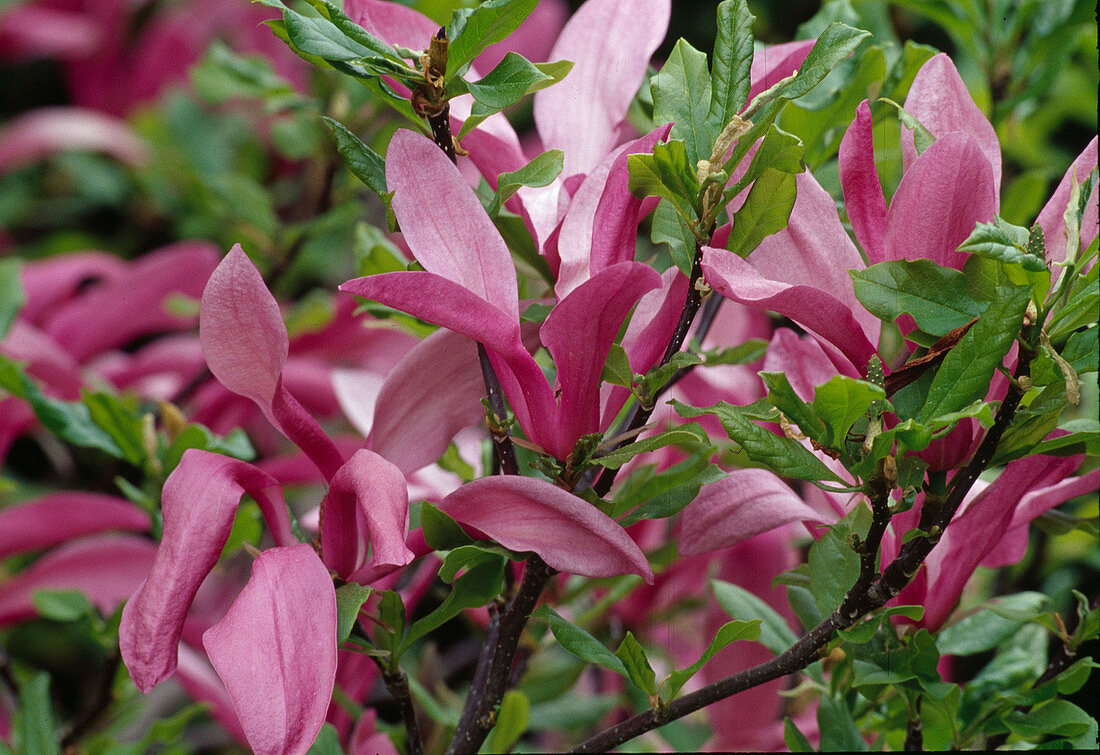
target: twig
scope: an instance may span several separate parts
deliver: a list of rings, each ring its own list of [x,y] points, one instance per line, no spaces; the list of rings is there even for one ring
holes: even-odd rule
[[[868,558],[861,558],[861,573],[856,585],[846,595],[840,606],[787,650],[772,660],[720,680],[670,702],[665,706],[638,714],[592,737],[574,748],[572,752],[602,752],[734,694],[797,671],[811,664],[837,631],[851,626],[864,615],[883,606],[906,586],[937,542],[976,479],[989,463],[1023,396],[1019,383],[1012,381],[992,426],[968,464],[956,476],[927,536],[914,538],[903,545],[899,554],[887,567],[877,581],[864,590],[857,591],[866,574]],[[1015,377],[1028,374],[1034,354],[1026,339],[1021,346]],[[878,529],[874,519],[866,543],[867,549],[877,553],[878,543],[873,540]],[[879,505],[872,500],[872,510],[876,511]]]
[[[402,669],[390,670],[382,663],[378,663],[386,687],[398,705],[401,717],[405,728],[409,755],[423,755],[423,745],[406,673]]]
[[[521,634],[545,586],[556,572],[537,556],[532,556],[527,562],[519,588],[500,616],[496,642],[486,642],[487,652],[480,658],[475,678],[475,683],[483,667],[487,669],[482,686],[472,685],[457,729],[447,753],[476,753],[495,723],[496,710],[510,681],[512,669]]]

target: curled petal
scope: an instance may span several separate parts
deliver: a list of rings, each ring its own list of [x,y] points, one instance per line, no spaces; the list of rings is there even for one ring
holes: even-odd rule
[[[37,615],[32,595],[38,590],[77,590],[83,592],[103,614],[110,615],[125,600],[149,573],[157,547],[145,537],[113,534],[89,537],[59,547],[47,553],[26,570],[0,585],[0,626],[22,621]]]
[[[883,237],[887,214],[887,208],[881,185],[875,168],[872,135],[872,119],[868,104],[865,99],[858,107],[855,118],[847,130],[841,142],[838,157],[840,178],[847,210],[853,231],[867,256],[870,264],[875,264],[884,260]]]
[[[247,492],[257,501],[277,543],[286,544],[296,542],[292,534],[285,502],[277,482],[264,472],[242,461],[191,448],[184,453],[180,463],[165,482],[162,495],[163,537],[150,574],[124,608],[120,630],[120,650],[136,684],[144,693],[172,673],[176,665],[177,648],[185,616],[203,580],[216,563],[226,543],[241,496]]]
[[[103,494],[78,491],[52,493],[0,510],[0,559],[16,553],[43,549],[83,536],[112,530],[147,531],[151,523],[149,515],[127,500]]]
[[[558,304],[547,318],[541,330],[541,339],[553,357],[557,370],[557,380],[561,391],[558,434],[554,449],[546,449],[562,460],[571,452],[580,435],[599,431],[599,381],[608,352],[626,316],[642,294],[660,286],[660,277],[653,269],[640,263],[623,262],[605,269],[580,286]]]
[[[408,492],[404,475],[398,468],[374,452],[360,449],[339,469],[333,478],[321,512],[322,551],[326,565],[348,579],[355,579],[364,568],[390,570],[405,565],[413,560],[414,554],[404,545],[408,527]],[[366,561],[366,545],[370,546],[370,560]]]
[[[128,265],[119,258],[109,254],[97,252],[87,252],[53,257],[25,264],[21,271],[23,287],[26,293],[26,301],[20,311],[20,317],[29,322],[38,323],[88,284],[104,283],[124,277]]]
[[[961,269],[969,256],[955,250],[971,234],[977,222],[989,222],[997,212],[996,186],[993,172],[978,143],[965,133],[953,132],[938,139],[915,160],[905,173],[891,201],[884,238],[884,249],[887,260],[909,259],[929,259],[942,266]]]
[[[995,130],[973,101],[950,58],[945,53],[939,53],[926,61],[914,79],[905,101],[905,108],[937,138],[958,131],[973,138],[991,169],[995,200],[999,199],[999,188],[1001,177],[1001,157],[999,143]],[[903,158],[907,169],[917,157],[912,132],[903,128],[902,139]]]
[[[705,247],[702,268],[708,284],[723,296],[747,305],[780,313],[790,318],[839,350],[848,363],[837,364],[838,369],[854,378],[859,376],[875,349],[854,317],[850,308],[830,294],[809,285],[792,285],[765,278],[746,261],[727,251]]]
[[[253,562],[251,578],[222,620],[204,633],[203,644],[218,675],[223,681],[251,748],[260,755],[307,752],[325,720],[332,693],[337,665],[335,592],[329,574],[308,544],[266,550]]]
[[[408,353],[387,376],[378,393],[370,436],[371,448],[406,473],[413,472],[437,460],[460,430],[481,420],[486,415],[480,400],[484,393],[484,384],[475,344],[468,338],[453,332],[442,330],[431,335]]]
[[[392,137],[387,154],[387,186],[394,192],[393,209],[409,247],[425,269],[460,284],[485,300],[493,303],[513,319],[518,321],[517,285],[512,259],[504,242],[477,199],[457,169],[431,140],[412,131],[400,130]]]
[[[533,551],[552,567],[561,571],[593,577],[601,577],[635,573],[652,582],[652,571],[643,553],[619,525],[587,502],[543,480],[525,477],[499,476],[479,479],[466,484],[443,499],[439,508],[461,524],[475,529],[514,551]]]
[[[726,548],[788,523],[802,521],[824,523],[828,520],[804,502],[773,473],[760,469],[738,469],[719,481],[703,486],[695,500],[684,510],[680,549],[681,555],[690,556]]]

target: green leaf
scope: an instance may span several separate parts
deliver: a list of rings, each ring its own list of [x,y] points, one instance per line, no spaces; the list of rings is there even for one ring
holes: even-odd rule
[[[201,61],[190,70],[190,79],[196,93],[211,104],[222,104],[230,100],[242,97],[248,97],[265,100],[265,104],[292,105],[303,100],[291,84],[273,71],[270,61],[260,56],[242,55],[234,51],[221,41],[215,41],[209,48]]]
[[[844,519],[832,526],[811,546],[807,559],[809,570],[809,588],[822,615],[828,615],[839,605],[847,592],[855,583],[860,571],[860,559],[850,543],[850,536],[854,533],[863,536],[870,521],[870,512],[865,504],[859,503]]]
[[[674,671],[663,684],[667,691],[668,699],[673,699],[687,681],[699,671],[713,656],[726,647],[736,641],[755,641],[759,638],[761,633],[760,620],[742,621],[729,621],[719,628],[711,642],[700,658],[693,664],[685,669]]]
[[[247,461],[254,460],[256,453],[246,435],[240,428],[236,428],[224,437],[218,436],[201,424],[194,423],[188,425],[175,439],[162,456],[161,461],[166,473],[176,468],[186,449],[195,448],[208,451]]]
[[[79,447],[98,449],[115,458],[126,459],[124,453],[109,434],[93,422],[87,406],[79,402],[69,402],[52,399],[45,396],[15,362],[0,354],[0,387],[27,402],[39,420],[51,432],[64,441]]]
[[[1015,634],[1024,623],[1024,620],[1015,620],[1003,617],[988,609],[983,609],[960,620],[942,629],[937,636],[936,643],[940,653],[946,655],[967,656],[995,649]]]
[[[1017,736],[1027,739],[1043,736],[1060,736],[1072,738],[1085,734],[1090,728],[1092,717],[1082,709],[1067,700],[1055,699],[1026,713],[1013,710],[1003,718],[1005,725]]]
[[[717,131],[712,133],[707,122],[712,100],[711,81],[706,55],[694,48],[681,38],[676,43],[659,73],[651,79],[650,85],[654,106],[654,119],[656,123],[673,123],[670,138],[684,141],[686,145],[686,156],[693,167],[698,160],[709,158]]]
[[[496,722],[487,739],[487,751],[495,753],[508,753],[527,730],[531,717],[531,708],[530,701],[524,693],[515,689],[510,689],[505,692],[496,715]]]
[[[749,407],[737,407],[723,402],[706,409],[697,409],[675,402],[674,407],[684,417],[694,417],[709,413],[717,416],[728,435],[741,446],[750,459],[770,469],[777,474],[817,483],[824,480],[842,483],[844,482],[815,456],[800,444],[792,439],[777,436],[755,424],[745,411]]]
[[[406,621],[406,612],[402,597],[395,591],[382,591],[378,609],[378,618],[381,625],[381,630],[384,634],[384,641],[378,644],[392,651],[397,648],[405,631]]]
[[[18,312],[25,302],[25,295],[22,287],[20,275],[21,260],[14,258],[0,260],[0,340],[6,335]]]
[[[307,752],[307,755],[343,755],[343,750],[341,746],[338,732],[331,723],[325,722],[321,728],[315,740]]]
[[[932,418],[959,410],[986,396],[995,368],[1000,365],[1016,336],[1030,295],[1026,287],[998,287],[998,296],[989,306],[976,323],[947,355],[937,371],[929,388],[926,400],[918,416],[918,421],[926,422]]]
[[[966,276],[961,272],[940,266],[929,260],[921,259],[912,261],[896,260],[875,264],[863,270],[849,271],[857,298],[864,307],[885,322],[892,322],[903,313],[911,315],[921,330],[937,338],[981,315],[989,305],[972,298],[968,290]]]
[[[344,157],[353,173],[369,188],[381,197],[388,193],[385,174],[385,160],[342,124],[326,116],[321,117],[331,131],[336,141],[338,151]]]
[[[657,144],[651,154],[630,154],[627,159],[629,174],[629,189],[636,196],[658,196],[669,200],[683,219],[687,221],[696,219],[699,186],[694,167],[690,162],[684,141],[677,140]]]
[[[783,90],[783,96],[788,99],[795,99],[809,92],[820,83],[837,64],[848,58],[863,41],[871,36],[870,32],[856,29],[839,22],[833,22],[819,36],[814,46],[803,62],[794,81]]]
[[[671,517],[687,506],[697,495],[702,485],[712,483],[726,476],[725,472],[718,467],[710,464],[711,449],[707,447],[695,453],[688,459],[659,474],[651,475],[636,483],[633,476],[617,493],[615,501],[615,516],[636,506],[630,513],[618,521],[625,528],[644,519],[657,519]],[[655,468],[648,465],[650,472]]]
[[[747,257],[767,236],[782,230],[787,226],[796,198],[796,180],[793,174],[770,168],[765,169],[753,183],[744,203],[731,219],[732,228],[725,248],[742,257]]]
[[[503,40],[519,27],[536,6],[538,0],[489,0],[480,5],[465,17],[465,23],[459,31],[454,32],[454,22],[448,31],[451,35],[445,78],[446,83],[462,72],[487,46]]]
[[[400,656],[417,640],[429,633],[467,609],[481,607],[493,600],[501,591],[505,563],[503,558],[493,561],[480,563],[455,580],[452,590],[441,605],[430,614],[412,624],[395,655]]]
[[[288,38],[295,48],[305,54],[333,62],[346,62],[378,57],[378,53],[349,36],[328,19],[315,16],[306,16],[285,8],[284,13],[284,21]]]
[[[60,752],[55,731],[56,726],[50,692],[50,675],[44,671],[38,671],[20,680],[18,705],[12,717],[12,740],[17,752],[47,755]]]
[[[750,76],[754,43],[752,29],[755,19],[745,0],[725,0],[717,6],[717,33],[714,45],[711,78],[713,90],[713,96],[707,116],[708,130],[716,136],[737,112],[745,106],[750,88]],[[709,155],[700,155],[703,159]]]
[[[500,207],[523,186],[540,187],[549,185],[562,171],[564,153],[560,150],[549,150],[534,158],[525,166],[513,172],[501,173],[498,177],[497,189],[487,211],[490,217],[495,217],[500,211]]]
[[[797,642],[797,636],[790,628],[786,620],[764,601],[752,593],[736,585],[718,580],[711,580],[710,584],[718,604],[729,616],[743,623],[759,622],[759,635],[756,639],[769,650],[777,655],[785,651]]]
[[[518,53],[509,52],[491,71],[478,81],[466,83],[469,91],[476,101],[497,112],[516,103],[528,94],[554,83],[555,79]]]
[[[656,246],[667,244],[671,261],[686,276],[690,276],[693,264],[696,239],[686,220],[682,217],[672,202],[668,200],[662,200],[654,212],[650,236],[652,243]]]
[[[350,19],[340,8],[326,0],[306,0],[326,18],[327,18],[336,30],[360,48],[369,52],[358,57],[370,59],[379,58],[403,64],[403,60],[394,48],[370,34],[359,24]],[[265,4],[272,4],[267,0],[258,0]]]
[[[817,715],[818,724],[821,735],[820,748],[822,752],[865,751],[869,750],[869,746],[859,731],[848,707],[845,703],[830,696],[824,696],[820,699]]]
[[[631,632],[627,631],[626,635],[615,652],[615,656],[622,661],[630,680],[648,695],[652,696],[656,695],[655,673],[650,665],[643,649]]]
[[[1095,265],[1087,277],[1078,281],[1072,290],[1068,301],[1057,312],[1048,324],[1047,331],[1052,343],[1059,343],[1075,331],[1096,322],[1100,314],[1100,282],[1097,278]]]
[[[783,130],[772,124],[767,130],[744,175],[725,191],[723,199],[726,204],[739,194],[769,168],[785,173],[798,173],[805,169],[803,161],[805,149],[800,138]]]
[[[546,619],[555,638],[564,649],[586,662],[595,664],[613,671],[629,679],[629,672],[621,659],[609,650],[597,639],[587,631],[563,618],[547,605],[543,604],[532,613],[532,617]]]
[[[1079,375],[1089,372],[1096,372],[1100,366],[1100,331],[1095,327],[1091,327],[1085,330],[1074,332],[1067,340],[1061,352],[1061,356],[1074,370]]]
[[[360,610],[372,593],[371,587],[349,582],[335,589],[337,612],[337,645],[340,645],[349,638]]]
[[[777,407],[789,420],[793,421],[806,436],[820,442],[825,437],[825,427],[823,421],[814,412],[810,405],[802,401],[796,394],[785,373],[779,372],[761,372],[758,373],[768,390],[768,401]]]
[[[814,413],[825,423],[826,431],[823,444],[831,448],[843,450],[846,437],[853,424],[867,413],[873,402],[886,400],[885,389],[877,385],[837,374],[826,383],[815,388],[813,407]]]
[[[135,467],[141,467],[147,456],[143,443],[143,420],[131,401],[127,401],[116,395],[104,392],[92,393],[85,390],[82,394],[82,401],[88,408],[89,415],[92,421],[109,435],[123,454],[123,458]]]
[[[783,722],[784,726],[784,740],[787,747],[791,752],[815,752],[815,750],[808,740],[789,717],[785,717]]]
[[[465,569],[471,569],[480,564],[498,560],[509,557],[499,546],[473,544],[460,546],[450,551],[445,557],[438,573],[440,580],[448,584],[452,583],[460,570]]]
[[[471,544],[473,540],[461,527],[456,521],[429,502],[425,502],[422,506],[420,512],[420,523],[426,543],[434,550],[451,550],[462,546]]]
[[[32,592],[32,602],[39,615],[45,618],[63,622],[74,621],[84,616],[95,615],[95,610],[86,595],[78,590],[53,590],[43,589]]]
[[[635,392],[644,405],[648,406],[652,405],[653,399],[673,376],[680,370],[703,364],[703,358],[696,354],[685,351],[680,351],[673,354],[667,363],[656,365],[645,374],[635,387]]]
[[[702,354],[705,366],[751,364],[762,359],[767,349],[767,342],[762,339],[750,339],[737,346],[728,348],[718,347]]]
[[[872,640],[883,620],[895,615],[903,615],[915,621],[920,620],[923,616],[925,609],[921,606],[898,606],[885,609],[881,609],[874,612],[864,620],[845,630],[840,630],[837,634],[846,641],[855,645],[866,644]]]
[[[922,154],[935,140],[934,136],[917,118],[907,111],[898,103],[887,98],[883,98],[879,100],[893,106],[897,109],[899,117],[903,125],[908,129],[913,132],[914,144],[918,155]]]
[[[676,427],[664,432],[635,441],[615,451],[596,457],[594,461],[600,465],[608,468],[617,469],[637,455],[670,445],[677,445],[694,451],[699,445],[710,446],[710,441],[704,429],[697,424],[693,423]]]
[[[634,380],[634,374],[630,366],[628,358],[624,348],[619,344],[613,343],[610,350],[601,375],[601,381],[624,387],[628,389],[632,388]]]
[[[978,255],[1009,264],[1019,264],[1026,270],[1034,272],[1047,272],[1046,264],[1042,258],[1029,253],[1029,232],[1027,228],[1010,224],[999,217],[995,217],[993,223],[978,223],[967,239],[958,247],[958,251]]]

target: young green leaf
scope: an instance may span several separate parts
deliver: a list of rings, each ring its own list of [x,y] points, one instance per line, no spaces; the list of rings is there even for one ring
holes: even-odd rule
[[[523,186],[538,187],[548,186],[560,174],[563,168],[564,153],[560,150],[549,150],[532,159],[527,165],[515,171],[502,173],[498,176],[496,192],[487,210],[490,217],[495,217],[499,214],[501,206]]]
[[[811,546],[807,560],[809,571],[809,588],[822,615],[828,615],[839,605],[847,592],[855,583],[860,571],[860,560],[849,540],[853,533],[864,535],[870,520],[870,510],[863,504],[858,504],[850,514],[834,525]]]
[[[1018,333],[1025,309],[1030,298],[1030,291],[1025,287],[1000,287],[996,298],[976,323],[947,355],[937,371],[929,388],[927,398],[916,419],[926,424],[930,419],[959,410],[984,397],[988,391],[994,370],[1002,361]]]
[[[434,550],[450,550],[473,543],[473,539],[449,516],[430,503],[426,501],[422,506],[420,512],[420,523],[426,543]]]
[[[670,445],[676,445],[694,450],[700,446],[710,446],[709,439],[702,427],[693,423],[673,428],[664,432],[635,441],[619,449],[595,458],[595,462],[607,468],[618,469],[636,455]]]
[[[707,116],[708,131],[716,135],[722,130],[732,117],[745,106],[750,88],[750,77],[754,43],[752,29],[755,18],[749,9],[746,0],[725,0],[717,6],[717,32],[714,47],[711,77],[713,96]]]
[[[754,182],[743,204],[731,218],[732,228],[725,248],[742,257],[747,257],[768,236],[782,230],[787,226],[796,198],[796,180],[793,174],[780,171],[769,167],[764,170]]]
[[[504,39],[519,27],[536,6],[538,0],[488,0],[463,17],[465,21],[456,32],[454,22],[449,30],[450,38],[445,79],[445,83],[461,73],[486,47]]]
[[[739,194],[769,168],[785,173],[800,173],[804,168],[803,160],[805,152],[804,146],[800,138],[784,131],[772,124],[767,130],[744,175],[725,191],[723,199],[726,204]]]
[[[894,260],[876,264],[862,270],[849,271],[856,297],[864,307],[885,322],[892,322],[903,313],[911,315],[921,330],[937,338],[981,315],[988,306],[988,302],[975,300],[969,293],[966,276],[961,272],[940,266],[929,260]]]
[[[414,642],[469,608],[477,608],[485,605],[499,594],[502,586],[505,561],[501,558],[494,561],[482,562],[455,580],[451,591],[441,605],[428,615],[412,624],[396,652],[398,657],[404,654]]]
[[[694,48],[684,40],[679,39],[660,71],[651,81],[650,85],[654,106],[654,120],[658,123],[673,123],[670,138],[684,141],[686,148],[686,156],[693,167],[698,160],[709,158],[717,131],[712,132],[707,122],[712,100],[711,81],[706,55]]]
[[[710,584],[718,604],[731,618],[737,619],[742,623],[759,622],[759,635],[756,639],[769,650],[777,655],[787,650],[798,640],[797,636],[790,628],[786,620],[764,601],[752,593],[736,585],[718,580],[711,580]]]
[[[344,157],[353,173],[374,192],[381,197],[388,193],[385,175],[385,160],[342,124],[326,116],[321,117],[331,131],[336,141],[338,151]]]
[[[874,401],[885,401],[885,389],[871,383],[840,375],[836,375],[825,384],[816,387],[812,406],[815,414],[825,425],[824,445],[830,448],[843,450],[846,437],[853,424],[866,414]]]
[[[627,671],[629,679],[644,692],[651,697],[656,695],[655,673],[650,665],[643,649],[631,632],[627,631],[626,635],[615,652],[615,656],[621,660]]]
[[[785,373],[779,372],[758,372],[768,391],[768,401],[778,408],[789,420],[793,421],[806,436],[821,443],[825,436],[826,428],[821,418],[816,415],[812,407],[797,396]]]
[[[736,641],[754,641],[759,638],[761,631],[759,619],[750,621],[730,621],[719,628],[711,642],[700,658],[693,664],[685,669],[674,671],[661,686],[666,690],[669,699],[674,698],[684,684],[702,668],[713,656],[726,647]]]
[[[697,218],[697,209],[699,186],[694,167],[690,162],[684,141],[677,140],[657,144],[651,154],[630,154],[627,159],[629,174],[629,190],[636,196],[657,196],[670,200],[682,218],[687,221]]]
[[[527,729],[531,718],[531,705],[527,696],[519,690],[511,689],[505,692],[496,715],[496,722],[488,737],[486,746],[488,752],[501,753],[506,753],[510,751]]]
[[[45,671],[37,671],[18,682],[18,704],[11,719],[13,744],[18,752],[51,755],[61,752],[55,732],[56,725],[50,691],[50,674]]]
[[[142,440],[144,431],[142,416],[138,412],[132,401],[127,401],[116,395],[105,392],[90,392],[86,390],[82,392],[82,401],[87,406],[90,420],[110,436],[122,453],[125,460],[136,467],[141,467],[148,456]]]
[[[621,659],[609,650],[597,639],[587,631],[563,618],[547,605],[543,604],[531,614],[533,618],[546,619],[554,636],[564,649],[583,660],[609,669],[629,679],[629,672]]]
[[[1047,268],[1044,258],[1029,253],[1029,229],[1007,223],[999,217],[995,217],[992,223],[978,223],[967,239],[958,247],[958,251],[979,255],[1010,264],[1019,264],[1026,270],[1034,272],[1045,272]]]
[[[360,610],[372,593],[371,587],[349,582],[335,589],[337,612],[337,642],[338,646],[349,638]]]
[[[21,285],[20,272],[21,261],[17,258],[0,259],[0,340],[6,335],[18,312],[25,302],[25,295]]]
[[[466,83],[469,91],[476,101],[493,110],[499,111],[519,101],[528,94],[556,82],[554,77],[543,72],[540,68],[515,52],[509,52],[491,71],[478,81]]]

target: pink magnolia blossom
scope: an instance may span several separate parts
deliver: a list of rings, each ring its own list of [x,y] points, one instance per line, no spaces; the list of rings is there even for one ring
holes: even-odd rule
[[[138,166],[148,161],[147,145],[121,120],[95,111],[72,107],[50,107],[37,109],[23,114],[6,123],[0,131],[0,175],[59,153],[71,151],[85,151],[102,152],[122,163]]]

